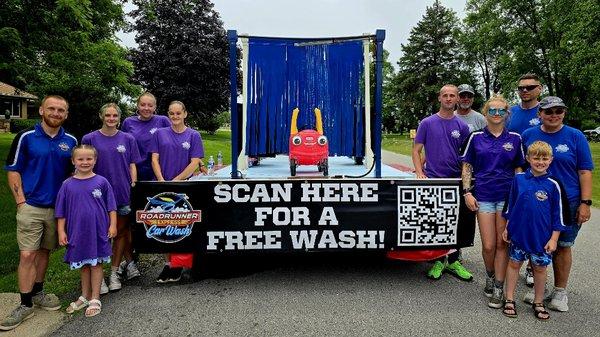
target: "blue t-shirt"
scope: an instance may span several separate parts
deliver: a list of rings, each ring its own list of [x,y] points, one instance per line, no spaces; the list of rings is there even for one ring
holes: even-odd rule
[[[38,207],[54,208],[57,193],[63,181],[72,173],[71,154],[72,149],[78,144],[75,137],[67,133],[61,127],[57,135],[52,137],[45,133],[40,123],[33,127],[18,133],[14,139],[6,161],[5,170],[18,172],[21,176],[22,184],[27,204]]]
[[[510,114],[506,123],[506,126],[509,131],[516,132],[522,135],[524,131],[530,128],[534,127],[539,126],[541,122],[538,116],[539,104],[534,107],[527,109],[523,109],[520,105],[516,105],[510,108]]]
[[[580,193],[579,170],[593,170],[594,166],[589,145],[585,137],[581,131],[563,124],[561,129],[554,133],[548,133],[541,130],[541,127],[532,128],[525,131],[522,135],[523,142],[526,148],[536,141],[543,141],[549,144],[552,148],[554,157],[549,169],[549,172],[563,184],[568,198],[570,202],[577,202],[580,198]]]
[[[461,154],[462,161],[471,164],[473,168],[475,183],[473,193],[478,201],[491,202],[496,202],[505,200],[510,188],[515,172],[515,168],[523,166],[525,162],[522,146],[521,137],[516,133],[505,130],[497,137],[490,133],[486,126],[482,131],[473,132],[469,137]]]
[[[459,152],[462,145],[469,134],[469,127],[463,120],[455,116],[448,119],[440,117],[437,113],[422,120],[418,128],[414,142],[424,145],[426,161],[424,170],[426,176],[430,178],[456,178],[460,177],[461,171],[461,163],[459,157]]]
[[[544,247],[552,235],[552,231],[562,231],[569,216],[569,207],[563,195],[562,187],[558,180],[546,174],[536,177],[529,170],[523,173],[519,173],[515,175],[503,216],[508,220],[507,230],[510,241],[518,247],[529,253],[544,253]]]

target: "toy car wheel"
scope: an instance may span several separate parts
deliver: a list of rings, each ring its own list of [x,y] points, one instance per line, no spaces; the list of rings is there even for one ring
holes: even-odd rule
[[[291,176],[295,176],[296,174],[296,169],[297,165],[294,159],[290,159],[290,170]]]
[[[323,172],[323,176],[328,176],[328,160],[326,159],[319,165],[320,171],[322,171]]]
[[[362,165],[363,163],[363,157],[355,157],[354,160],[356,165]]]

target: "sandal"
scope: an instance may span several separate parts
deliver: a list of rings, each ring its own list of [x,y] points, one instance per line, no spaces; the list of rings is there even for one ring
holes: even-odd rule
[[[550,318],[550,314],[549,313],[546,309],[544,303],[533,303],[532,306],[534,315],[538,320],[545,321],[549,319]],[[541,308],[541,311],[536,309]]]
[[[511,318],[515,318],[517,317],[516,304],[514,300],[505,300],[503,309],[502,313],[506,316]]]
[[[101,313],[101,309],[102,305],[100,300],[96,299],[93,299],[89,301],[89,305],[85,312],[85,316],[88,317],[93,317]]]
[[[85,297],[81,296],[75,301],[70,303],[68,307],[66,309],[66,313],[71,314],[84,308],[89,305],[89,302]],[[80,301],[80,304],[76,303]]]

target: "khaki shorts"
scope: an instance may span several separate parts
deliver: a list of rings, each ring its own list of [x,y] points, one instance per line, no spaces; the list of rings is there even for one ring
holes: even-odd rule
[[[17,221],[17,242],[21,251],[34,251],[40,249],[52,250],[58,248],[57,227],[53,208],[41,208],[29,205],[25,202],[17,211],[16,219]]]

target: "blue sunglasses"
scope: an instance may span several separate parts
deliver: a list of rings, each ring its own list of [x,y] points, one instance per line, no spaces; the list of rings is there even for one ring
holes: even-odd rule
[[[507,111],[505,108],[498,108],[500,109],[495,108],[491,108],[488,110],[488,114],[492,116],[496,115],[501,117],[505,115]]]

